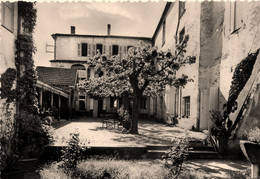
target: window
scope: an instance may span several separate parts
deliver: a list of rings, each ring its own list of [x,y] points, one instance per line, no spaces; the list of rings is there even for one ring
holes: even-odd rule
[[[162,38],[162,47],[165,43],[165,35],[166,31],[165,33],[166,29],[165,30],[166,26],[166,21],[164,19],[163,25]]]
[[[79,109],[82,110],[86,110],[85,106],[85,102],[83,101],[79,101]]]
[[[184,117],[185,117],[189,118],[190,116],[190,96],[186,96],[188,97],[183,97],[184,104],[182,105],[184,105],[183,116]]]
[[[110,108],[117,108],[117,101],[115,97],[110,97]]]
[[[183,41],[185,34],[185,27],[184,27],[179,34],[179,44]]]
[[[185,8],[185,1],[179,1],[179,18],[181,18],[183,14],[184,14],[186,9]]]
[[[118,45],[113,45],[112,48],[112,55],[118,55],[118,51],[119,49]]]
[[[244,2],[236,1],[232,1],[230,5],[230,31],[233,32],[238,30],[242,27],[243,23],[243,5],[242,3]]]
[[[132,47],[134,46],[127,46],[127,51]]]
[[[98,73],[98,76],[101,77],[104,75],[103,71],[102,71]]]
[[[87,56],[88,54],[88,44],[86,43],[80,43],[82,44],[78,44],[78,55],[81,56]]]
[[[84,100],[86,98],[85,95],[83,96],[79,96],[79,99],[83,99]]]
[[[87,70],[87,79],[90,79],[91,73],[90,75],[91,71],[90,73],[91,69],[89,67]]]
[[[14,30],[14,3],[6,2],[2,2],[1,5],[1,10],[2,22],[2,26],[3,26],[11,32],[15,31]]]
[[[140,101],[140,109],[147,109],[147,98],[142,98]]]
[[[101,52],[99,53],[102,54],[103,54],[103,44],[97,44],[96,47],[97,51]]]

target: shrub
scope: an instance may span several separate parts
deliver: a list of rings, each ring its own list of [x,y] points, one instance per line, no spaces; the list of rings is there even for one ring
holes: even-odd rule
[[[65,173],[72,171],[72,172],[75,171],[76,168],[78,163],[82,158],[82,153],[85,149],[84,148],[80,146],[79,132],[75,131],[77,132],[70,133],[71,138],[70,139],[67,143],[68,143],[68,147],[64,150],[61,152],[63,153],[61,159],[62,163],[58,166],[63,169],[64,169]]]
[[[40,155],[43,151],[45,146],[53,142],[53,133],[54,129],[49,125],[44,123],[41,118],[37,115],[31,114],[30,113],[25,111],[21,111],[20,115],[15,119],[18,121],[18,148],[20,153],[25,157],[32,157]]]
[[[183,164],[186,159],[188,155],[189,145],[189,141],[187,137],[186,138],[180,139],[174,141],[174,146],[170,148],[162,158],[165,159],[165,167],[170,169],[171,173],[173,174],[174,178],[177,178],[179,175],[181,173]]]
[[[249,138],[247,139],[253,142],[260,143],[260,128],[259,127],[255,127],[255,128],[250,130],[247,136]]]
[[[43,166],[43,168],[38,171],[39,174],[42,179],[71,179],[71,174],[65,173],[64,170],[58,167],[58,163],[55,162],[53,163],[52,164]]]

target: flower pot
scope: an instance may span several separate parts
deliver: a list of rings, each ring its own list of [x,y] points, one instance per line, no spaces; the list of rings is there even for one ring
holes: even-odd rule
[[[260,144],[249,141],[241,140],[240,143],[240,147],[243,153],[248,160],[253,164],[260,164]]]
[[[251,176],[252,178],[256,178],[260,177],[260,167],[259,169],[260,163],[260,144],[249,141],[241,140],[240,143],[240,147],[243,153],[247,159],[248,160],[252,163],[251,170]]]

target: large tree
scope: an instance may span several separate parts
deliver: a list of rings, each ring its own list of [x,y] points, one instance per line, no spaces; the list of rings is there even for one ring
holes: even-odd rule
[[[179,70],[182,65],[195,62],[195,57],[185,56],[187,44],[189,36],[185,36],[185,37],[181,44],[176,45],[176,49],[174,55],[169,51],[166,52],[158,51],[157,48],[150,45],[144,44],[141,41],[139,46],[130,48],[125,56],[121,57],[118,55],[114,56],[102,55],[99,52],[94,58],[89,60],[88,64],[93,66],[96,71],[104,71],[104,76],[97,78],[91,78],[78,85],[79,89],[83,90],[92,97],[103,97],[114,96],[119,97],[126,93],[128,94],[132,94],[133,98],[133,104],[131,126],[129,132],[134,134],[138,133],[138,126],[139,108],[141,97],[144,95],[148,96],[153,94],[153,96],[163,94],[167,85],[176,87],[185,86],[187,82],[192,80],[184,74],[177,78],[176,75],[176,71]]]

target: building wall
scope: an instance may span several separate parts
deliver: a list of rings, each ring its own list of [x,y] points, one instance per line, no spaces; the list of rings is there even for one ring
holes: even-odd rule
[[[240,25],[240,29],[235,29],[235,32],[232,26],[232,19],[234,19],[234,13],[232,10],[232,2],[225,2],[225,12],[223,30],[223,43],[221,63],[220,72],[220,92],[222,96],[222,101],[220,101],[220,105],[223,105],[228,99],[229,92],[234,71],[238,63],[239,63],[248,56],[248,53],[256,52],[256,51],[260,46],[260,30],[259,26],[260,22],[260,2],[250,2],[236,2],[238,6],[238,12],[240,15],[242,20]],[[255,110],[258,106],[259,101],[258,94],[254,94],[256,98],[252,99],[255,102],[249,106],[251,114],[247,114],[246,116],[240,124],[241,126],[237,131],[238,138],[241,138],[245,133],[248,129],[255,127],[257,123],[259,126],[259,119],[257,116],[258,114]],[[260,68],[260,64],[259,62],[260,58],[258,54],[258,58],[255,64],[253,72],[245,87],[241,92],[237,100],[239,110],[250,89],[251,85],[256,77]],[[231,114],[230,119],[234,121],[237,114],[240,111],[238,110],[233,114]],[[256,93],[260,93],[258,89]]]
[[[3,17],[1,13],[0,20],[1,25],[0,28],[0,77],[8,68],[12,68],[16,69],[15,64],[15,41],[17,34],[17,29],[18,13],[17,3],[14,3],[13,10],[13,31],[11,32],[4,27],[3,24]],[[14,121],[14,117],[16,109],[16,107],[15,103],[11,103],[8,109],[12,111],[11,114],[10,119],[7,120],[5,113],[6,115],[7,113],[5,109],[6,109],[6,99],[1,99],[0,97],[0,121],[1,119],[0,126],[0,138],[4,136],[4,137],[8,137],[4,135],[11,135],[13,129],[5,126],[12,126]],[[2,13],[3,11],[2,3],[0,1],[0,12]],[[16,82],[14,82],[13,88],[17,87],[16,86]],[[9,150],[11,150],[10,146],[8,145],[7,145]],[[0,152],[2,147],[0,144]],[[0,81],[0,85],[1,87],[1,83]]]
[[[232,2],[225,2],[225,9],[226,9],[225,13],[223,35],[223,48],[222,53],[220,74],[221,78],[220,79],[220,90],[225,100],[227,100],[230,87],[234,70],[239,62],[240,62],[247,56],[249,52],[255,52],[260,46],[260,32],[259,28],[260,10],[260,2],[239,2],[243,8],[241,9],[241,13],[243,18],[243,22],[241,28],[237,32],[233,33],[233,30],[230,30],[231,16],[232,12],[229,10]]]
[[[182,127],[189,128],[193,125],[195,126],[198,115],[198,72],[200,45],[199,47],[200,37],[200,3],[196,2],[186,2],[185,5],[186,10],[181,17],[178,26],[179,1],[172,4],[166,16],[165,35],[166,37],[164,46],[162,43],[162,35],[163,31],[161,27],[155,40],[155,44],[159,49],[165,51],[169,49],[174,53],[176,42],[179,43],[179,34],[185,26],[185,35],[188,34],[190,38],[189,39],[186,55],[196,56],[197,60],[195,64],[182,66],[176,74],[177,77],[181,77],[183,73],[187,75],[195,81],[187,84],[181,91],[174,88],[167,87],[166,93],[163,104],[159,98],[157,101],[157,119],[161,114],[165,121],[168,119],[168,116],[173,116],[176,111],[179,118],[179,125]],[[184,96],[190,96],[190,118],[182,118],[182,104]],[[183,95],[176,98],[175,95],[176,93]],[[175,100],[177,100],[178,106],[175,106]]]
[[[18,10],[17,3],[14,3],[13,10],[13,17],[12,15],[13,21],[13,30],[11,31],[4,27],[2,16],[1,17],[0,37],[0,75],[4,73],[8,68],[12,68],[16,69],[15,62],[15,40],[17,36],[18,13]],[[3,105],[4,102],[5,104],[5,99],[0,99],[0,109],[1,107],[0,114],[0,118],[4,118],[2,109]],[[12,105],[14,113],[15,111],[15,107],[13,103]],[[16,84],[16,82],[13,87],[15,88]],[[2,9],[2,3],[1,5],[1,11]]]
[[[94,49],[92,47],[93,44],[102,44],[106,45],[106,52],[109,52],[109,46],[114,45],[118,45],[122,47],[122,51],[124,50],[123,48],[129,46],[138,46],[140,40],[136,39],[126,39],[120,38],[106,37],[87,37],[67,36],[58,36],[55,43],[56,45],[56,60],[81,60],[83,61],[87,59],[87,57],[83,57],[78,55],[78,44],[82,43],[86,43],[91,46],[91,53],[92,53]],[[144,43],[152,44],[151,43],[150,41],[144,41]]]
[[[215,110],[219,110],[219,97],[220,69],[220,65],[222,53],[222,33],[225,8],[224,5],[226,4],[223,2],[213,2],[215,1],[207,2],[205,1],[201,3],[200,26],[200,42],[199,77],[199,88],[200,106],[199,110],[200,128],[202,130],[207,129],[211,126],[210,115],[210,111]]]
[[[86,60],[96,52],[96,47],[92,46],[98,44],[103,44],[103,53],[109,53],[109,49],[113,45],[118,45],[119,47],[118,51],[120,55],[124,55],[127,49],[127,46],[136,46],[140,45],[140,39],[133,39],[131,38],[127,39],[123,38],[105,37],[89,37],[67,36],[57,36],[55,39],[56,52],[55,55],[55,60],[64,60],[60,62],[51,61],[51,67],[70,68],[76,64],[80,64],[84,66],[86,70],[90,69],[90,78],[98,77],[93,68],[86,64]],[[77,112],[80,110],[80,101],[85,101],[85,110],[83,111],[90,113],[94,117],[98,117],[98,108],[100,101],[92,99],[86,96],[85,100],[79,100],[79,94],[75,94],[76,100],[73,106]],[[82,56],[78,55],[78,44],[82,43],[88,43],[88,56]],[[109,112],[114,112],[115,109],[110,107],[110,98],[105,98],[102,103],[102,110]],[[141,109],[139,114],[148,114],[150,109],[148,108],[146,109]],[[146,44],[151,44],[151,41],[145,40],[141,40]],[[147,101],[147,106],[150,106],[148,99]],[[104,52],[104,44],[106,49]],[[72,62],[75,61],[75,63]],[[121,106],[116,106],[119,107]]]

